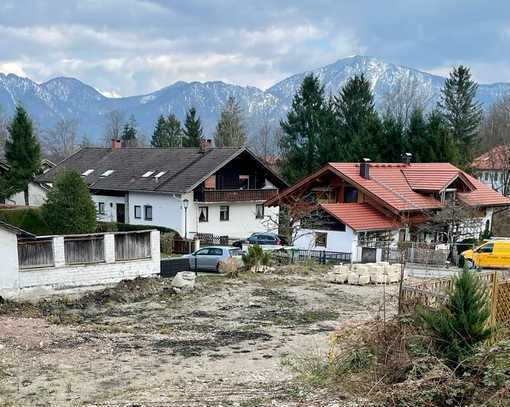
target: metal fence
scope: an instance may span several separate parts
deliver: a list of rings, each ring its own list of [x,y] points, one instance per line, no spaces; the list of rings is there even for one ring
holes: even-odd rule
[[[131,260],[149,258],[151,257],[151,246],[150,231],[146,231],[144,232],[133,232],[118,234],[115,235],[115,261]]]
[[[67,265],[80,264],[86,264],[103,262],[105,261],[104,246],[104,235],[87,235],[89,236],[67,237],[64,239],[65,255],[65,261]]]
[[[43,267],[51,267],[54,265],[53,244],[53,239],[48,239],[46,240],[22,240],[18,241],[18,264],[21,269],[25,269]]]
[[[351,262],[351,253],[315,250],[290,249],[288,250],[277,250],[272,252],[272,260],[280,264],[292,264],[298,262],[313,261],[322,264],[342,264]]]

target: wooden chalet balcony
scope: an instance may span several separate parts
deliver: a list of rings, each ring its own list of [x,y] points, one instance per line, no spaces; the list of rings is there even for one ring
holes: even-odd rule
[[[219,190],[216,189],[212,190],[203,190],[203,199],[199,201],[208,202],[223,202],[256,201],[265,201],[273,197],[278,193],[277,189],[248,189],[244,190],[236,189],[229,189]]]

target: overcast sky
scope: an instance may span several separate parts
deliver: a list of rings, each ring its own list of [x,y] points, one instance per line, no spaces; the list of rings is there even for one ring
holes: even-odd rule
[[[241,85],[250,85],[266,88],[292,74],[328,64],[344,57],[356,54],[378,57],[387,61],[441,74],[446,73],[452,65],[461,63],[470,65],[477,80],[481,82],[510,81],[510,0],[477,1],[401,0],[352,0],[270,1],[215,0],[207,1],[189,0],[175,1],[141,0],[26,0],[0,0],[0,72],[27,76],[40,83],[56,76],[73,76],[93,86],[104,93],[126,96],[150,92],[179,80],[192,81],[220,80]]]

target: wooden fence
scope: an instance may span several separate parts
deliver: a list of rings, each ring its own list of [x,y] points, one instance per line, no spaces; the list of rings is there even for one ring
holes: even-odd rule
[[[43,240],[22,240],[18,241],[18,263],[21,269],[25,269],[43,267],[51,267],[54,265],[53,244],[52,239]]]
[[[115,234],[115,261],[131,260],[149,258],[151,257],[151,245],[150,232],[144,231],[146,232],[132,232],[121,234]]]
[[[65,261],[67,265],[80,264],[86,264],[103,262],[105,261],[104,246],[104,235],[89,235],[91,236],[68,237],[64,238],[65,254]]]
[[[436,279],[410,285],[403,285],[400,300],[400,312],[405,313],[413,311],[418,304],[435,307],[438,306],[446,301],[448,292],[453,288],[453,278],[444,278],[442,279]],[[501,323],[506,324],[510,324],[510,280],[503,279],[499,277],[497,272],[483,272],[476,275],[480,280],[484,282],[489,292],[491,311],[491,323],[496,324]]]

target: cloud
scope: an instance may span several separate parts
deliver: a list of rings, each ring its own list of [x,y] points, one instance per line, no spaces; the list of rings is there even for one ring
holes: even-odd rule
[[[477,79],[485,81],[509,80],[506,70],[510,63],[510,56],[501,50],[508,49],[510,38],[508,23],[510,15],[510,3],[500,0],[489,3],[466,2],[462,5],[434,0],[397,0],[390,2],[320,0],[239,2],[234,0],[190,0],[183,2],[160,0],[86,0],[75,2],[64,0],[3,0],[0,5],[0,71],[27,75],[40,83],[56,76],[73,76],[98,88],[124,96],[146,93],[180,80],[221,80],[242,85],[252,85],[266,88],[289,75],[318,67],[355,53],[379,57],[388,61],[442,74],[446,73],[453,62],[461,61],[470,65]]]

